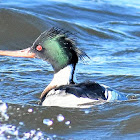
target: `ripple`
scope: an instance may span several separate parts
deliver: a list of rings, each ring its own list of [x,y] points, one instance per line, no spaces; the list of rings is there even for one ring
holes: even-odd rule
[[[130,48],[128,49],[123,50],[119,51],[117,51],[117,52],[112,54],[113,56],[117,56],[128,55],[126,56],[131,55],[135,55],[140,53],[140,49],[138,48]]]

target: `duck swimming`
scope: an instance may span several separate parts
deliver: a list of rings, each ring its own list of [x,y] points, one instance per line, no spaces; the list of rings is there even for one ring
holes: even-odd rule
[[[123,100],[127,100],[127,97],[121,93],[111,89],[110,87],[94,82],[89,82],[91,81],[80,83],[75,83],[74,78],[75,80],[75,71],[76,65],[78,62],[79,58],[83,58],[87,56],[86,53],[76,47],[75,42],[69,38],[69,35],[64,31],[60,29],[55,28],[51,28],[51,29],[42,33],[35,41],[32,46],[26,49],[14,51],[8,51],[2,50],[0,51],[0,55],[4,55],[17,57],[38,58],[42,59],[50,63],[52,66],[54,70],[54,75],[52,80],[49,85],[45,88],[40,97],[41,101],[40,102],[41,105],[46,106],[51,106],[72,107],[77,107],[86,106],[95,102],[96,101],[104,101]]]

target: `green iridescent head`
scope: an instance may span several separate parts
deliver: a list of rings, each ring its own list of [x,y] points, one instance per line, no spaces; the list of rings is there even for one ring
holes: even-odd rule
[[[31,47],[31,52],[33,52],[35,53],[37,58],[40,58],[49,62],[52,66],[53,67],[55,72],[57,72],[61,69],[70,64],[72,64],[75,66],[78,61],[78,57],[82,58],[85,54],[86,55],[83,51],[79,50],[75,45],[74,41],[73,41],[68,37],[67,33],[62,30],[54,28],[53,28],[48,31],[43,32],[36,40],[33,44],[32,49]]]

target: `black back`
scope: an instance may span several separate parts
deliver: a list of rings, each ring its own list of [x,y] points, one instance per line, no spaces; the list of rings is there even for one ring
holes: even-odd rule
[[[57,88],[55,88],[55,92],[56,91],[60,90],[60,92],[57,92],[57,95],[59,96],[63,95],[62,96],[69,94],[71,94],[75,95],[75,96],[80,98],[80,97],[93,99],[96,100],[101,99],[106,100],[106,98],[104,94],[105,92],[105,88],[98,84],[99,83],[91,82],[85,82],[87,83],[72,84],[68,85],[64,85]],[[42,102],[43,102],[45,98],[48,98],[46,97],[43,97],[41,101]],[[63,91],[65,91],[65,95],[64,93]]]
[[[55,89],[56,90],[65,90],[66,93],[73,94],[78,97],[82,97],[87,98],[98,100],[100,98],[104,99],[105,101],[106,99],[104,94],[105,92],[105,88],[101,86],[97,83],[93,82],[86,82],[88,83],[84,83],[74,84],[61,86]]]

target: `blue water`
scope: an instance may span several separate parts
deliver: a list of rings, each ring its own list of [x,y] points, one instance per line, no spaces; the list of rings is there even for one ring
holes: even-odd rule
[[[139,111],[140,105],[139,101],[140,97],[140,49],[139,45],[140,31],[140,2],[137,0],[120,0],[116,1],[106,0],[79,0],[75,1],[65,0],[35,0],[31,1],[23,0],[0,0],[0,50],[10,50],[23,49],[31,46],[34,41],[40,34],[40,33],[53,27],[58,27],[72,32],[73,34],[72,38],[76,39],[76,45],[81,49],[86,52],[90,59],[86,59],[83,61],[79,61],[76,72],[78,82],[81,82],[89,80],[98,82],[106,85],[128,96],[129,100],[127,101],[107,103],[96,105],[89,109],[62,108],[58,107],[43,107],[38,105],[39,97],[44,88],[49,84],[53,76],[53,69],[48,63],[38,59],[16,58],[4,56],[0,56],[0,134],[0,139],[53,139],[89,139],[139,139],[140,126]]]

